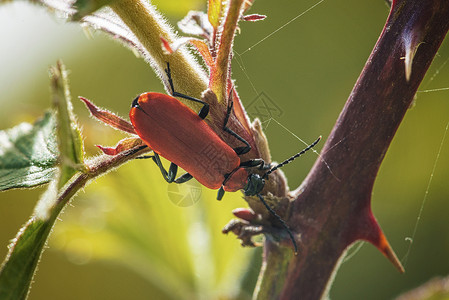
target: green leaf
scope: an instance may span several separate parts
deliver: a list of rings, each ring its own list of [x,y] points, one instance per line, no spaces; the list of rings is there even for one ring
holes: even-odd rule
[[[60,182],[58,187],[62,187],[68,179],[69,179],[81,168],[83,161],[83,156],[84,152],[81,134],[77,125],[73,111],[70,94],[66,69],[62,62],[63,61],[58,61],[56,66],[50,67],[50,75],[53,100],[53,105],[56,109],[57,113],[57,133],[59,144],[61,175]]]
[[[20,299],[25,299],[28,293],[32,279],[48,236],[55,220],[60,210],[59,208],[49,220],[43,220],[36,217],[31,218],[18,233],[16,237],[8,247],[9,251],[0,271],[0,299],[5,300],[9,299],[13,300]],[[56,200],[56,189],[49,189],[43,196],[41,201],[52,201]]]
[[[0,190],[5,190],[15,188],[31,187],[49,182],[53,177],[55,170],[55,166],[57,159],[57,144],[55,132],[55,117],[48,111],[41,120],[37,121],[34,125],[27,123],[23,123],[11,129],[0,131]]]

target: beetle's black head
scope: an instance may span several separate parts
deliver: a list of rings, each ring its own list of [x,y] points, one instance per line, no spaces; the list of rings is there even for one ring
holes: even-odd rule
[[[260,175],[256,174],[250,174],[248,177],[247,183],[244,189],[244,192],[245,196],[252,196],[256,195],[261,192],[264,186],[265,182],[265,181]]]
[[[139,105],[138,101],[140,97],[140,95],[138,96],[133,100],[132,104],[132,108],[136,107],[137,109],[139,106]]]

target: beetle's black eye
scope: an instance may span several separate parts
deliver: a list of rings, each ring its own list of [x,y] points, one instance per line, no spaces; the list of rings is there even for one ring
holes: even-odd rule
[[[139,107],[139,105],[138,101],[140,97],[140,95],[138,96],[134,99],[132,103],[132,107]]]

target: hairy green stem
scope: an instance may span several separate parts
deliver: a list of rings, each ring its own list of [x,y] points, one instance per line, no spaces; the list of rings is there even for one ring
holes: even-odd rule
[[[169,62],[171,66],[172,76],[176,86],[175,87],[178,92],[199,98],[204,90],[208,88],[206,74],[192,55],[182,48],[174,53],[169,55],[164,53],[161,43],[161,37],[165,38],[170,43],[174,41],[177,37],[173,29],[156,10],[153,6],[145,1],[139,0],[121,0],[113,3],[110,7],[122,20],[136,36],[151,56],[150,62],[154,70],[159,70],[158,74],[166,84],[166,78],[163,71],[166,67],[166,63]],[[180,99],[181,103],[184,100]]]

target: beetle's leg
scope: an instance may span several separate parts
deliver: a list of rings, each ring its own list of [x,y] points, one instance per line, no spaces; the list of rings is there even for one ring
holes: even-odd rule
[[[170,165],[168,172],[167,172],[162,164],[162,163],[158,154],[155,153],[154,156],[152,156],[153,161],[157,164],[164,178],[168,183],[173,183],[171,182],[175,181],[176,176],[178,167],[176,164],[172,163]]]
[[[232,94],[227,98],[229,98],[227,110],[227,112],[224,123],[223,128],[224,131],[230,134],[240,141],[244,143],[246,145],[243,147],[238,147],[233,149],[236,153],[237,155],[241,155],[247,153],[251,150],[251,147],[247,141],[241,137],[236,133],[229,128],[227,126],[231,112],[233,107]]]
[[[219,189],[217,195],[217,200],[222,200],[223,197],[225,192],[224,190],[224,186],[222,185]]]
[[[154,157],[150,155],[146,156],[142,156],[134,158],[136,159],[148,159]]]
[[[167,75],[171,90],[172,90],[172,96],[177,97],[183,98],[189,100],[199,103],[203,104],[203,106],[200,110],[198,114],[201,119],[205,119],[209,112],[209,104],[199,99],[183,94],[179,93],[175,91],[170,69],[169,63],[167,61],[167,69],[165,69],[166,75]]]
[[[142,156],[135,158],[138,159],[145,159],[152,158],[154,162],[158,165],[165,180],[170,183],[174,182],[180,184],[188,181],[192,179],[193,177],[190,173],[186,173],[178,177],[177,179],[173,180],[173,178],[175,178],[177,171],[177,165],[173,163],[171,163],[170,167],[168,172],[165,170],[159,157],[157,154],[154,155]],[[155,156],[157,155],[157,159]]]
[[[188,181],[192,179],[194,177],[191,174],[187,173],[184,174],[177,178],[174,182],[180,184]]]
[[[224,195],[225,192],[224,187],[228,181],[229,181],[233,174],[239,170],[240,168],[240,166],[236,168],[231,172],[229,173],[224,176],[225,178],[221,186],[218,191],[217,196],[217,200],[221,200]]]
[[[262,159],[253,159],[251,160],[250,160],[243,162],[240,163],[240,167],[244,167],[248,168],[255,167],[259,166],[259,169],[263,170],[267,170],[271,168],[271,164],[266,164],[264,160]]]

